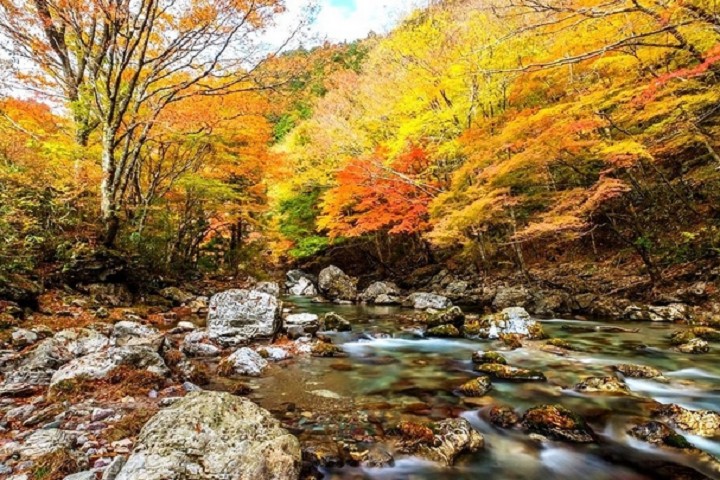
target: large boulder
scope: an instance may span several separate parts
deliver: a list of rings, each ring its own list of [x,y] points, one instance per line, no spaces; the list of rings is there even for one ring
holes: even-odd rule
[[[318,295],[318,291],[316,287],[316,281],[312,276],[300,270],[292,270],[286,273],[286,292],[290,295],[314,297]]]
[[[168,480],[192,478],[196,480],[213,480],[221,478],[243,480],[294,480],[299,477],[301,464],[301,451],[298,439],[289,433],[266,411],[248,400],[225,393],[215,392],[193,392],[155,415],[142,429],[133,452],[115,480]]]
[[[357,279],[351,277],[345,274],[342,270],[335,266],[329,266],[321,271],[319,276],[318,285],[321,293],[328,299],[338,302],[352,302],[356,300],[357,294]]]
[[[311,335],[317,333],[320,327],[320,321],[318,315],[309,313],[301,313],[299,314],[292,314],[287,316],[284,321],[284,327],[288,334],[292,338],[298,338],[304,335]]]
[[[43,290],[42,285],[26,277],[16,274],[0,273],[0,300],[12,301],[22,306],[34,308],[38,307],[38,298]]]
[[[627,307],[624,312],[624,317],[629,320],[642,321],[665,322],[681,322],[686,320],[689,316],[689,310],[687,305],[677,303],[669,305],[655,306],[650,305],[642,306],[631,305]]]
[[[52,386],[64,381],[70,381],[81,377],[85,379],[96,380],[104,378],[118,367],[127,366],[138,369],[144,369],[161,376],[166,376],[169,372],[163,360],[156,351],[146,347],[127,347],[112,348],[75,359],[64,365],[52,375],[51,382]]]
[[[509,334],[535,339],[543,338],[542,327],[540,323],[532,319],[526,310],[521,307],[511,307],[505,309],[498,313],[487,316],[480,320],[480,324],[473,329],[480,337],[485,338],[496,339]]]
[[[466,419],[458,418],[454,419],[447,419],[434,424],[432,429],[422,425],[404,422],[397,427],[401,436],[399,447],[402,452],[412,454],[437,463],[444,466],[452,466],[460,455],[480,451],[484,446],[484,437],[474,429]]]
[[[186,335],[182,342],[181,347],[182,352],[191,357],[218,357],[223,351],[211,341],[207,332],[203,331],[195,331]]]
[[[269,338],[275,335],[281,327],[282,320],[281,316],[282,306],[275,296],[262,292],[250,290],[229,290],[213,296],[210,301],[207,325],[210,338],[226,346],[235,346],[245,344],[256,338]]]
[[[376,303],[377,298],[380,296],[383,303],[389,303],[388,300],[395,299],[396,303],[399,303],[400,290],[397,285],[391,282],[375,282],[366,288],[359,296],[360,300],[367,303]]]
[[[426,309],[443,310],[452,307],[452,302],[447,298],[443,296],[431,293],[417,292],[408,296],[403,302],[403,306],[410,307],[419,310],[428,310]]]

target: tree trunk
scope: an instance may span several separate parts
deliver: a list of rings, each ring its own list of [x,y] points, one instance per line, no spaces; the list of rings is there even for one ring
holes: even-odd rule
[[[103,131],[102,146],[102,160],[101,164],[102,168],[101,193],[101,216],[104,229],[104,237],[103,242],[108,248],[114,245],[120,225],[120,220],[118,216],[114,178],[116,173],[116,167],[114,147],[114,140],[115,136],[111,129],[106,129]]]

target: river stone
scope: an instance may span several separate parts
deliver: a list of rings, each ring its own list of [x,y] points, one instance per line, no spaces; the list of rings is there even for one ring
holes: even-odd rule
[[[245,344],[256,338],[268,338],[274,336],[278,331],[282,323],[281,312],[281,303],[274,296],[261,292],[249,290],[229,290],[213,296],[210,301],[208,319],[208,332],[211,339],[219,342],[225,346],[235,346]]]
[[[539,434],[554,440],[565,441],[579,443],[590,443],[594,442],[594,435],[591,429],[580,416],[569,410],[559,405],[542,405],[528,410],[524,415],[522,419],[522,426],[525,432]]]
[[[485,376],[481,376],[471,380],[458,387],[458,391],[464,395],[470,397],[480,397],[486,394],[492,387],[490,377]]]
[[[195,331],[186,335],[181,345],[182,352],[191,357],[199,357],[203,358],[216,357],[220,355],[222,351],[219,347],[212,343],[207,332],[203,331]]]
[[[664,378],[661,371],[651,366],[626,364],[615,365],[614,369],[626,377],[633,378],[656,379],[654,378],[660,379]]]
[[[712,437],[720,435],[720,413],[709,410],[699,410],[693,411],[674,404],[665,405],[653,412],[654,418],[662,419],[669,422],[680,429],[702,437]]]
[[[255,286],[254,290],[271,295],[277,297],[280,295],[280,288],[277,282],[265,282],[260,282]]]
[[[147,347],[137,346],[129,346],[127,347],[118,347],[84,356],[71,361],[63,366],[52,375],[51,386],[55,385],[63,381],[72,380],[81,377],[95,380],[104,378],[113,370],[121,366],[128,366],[138,369],[145,369],[150,372],[165,377],[169,372],[163,360],[157,352]]]
[[[546,381],[546,377],[542,372],[504,365],[496,363],[490,364],[482,364],[475,367],[476,371],[487,374],[496,379],[519,381]]]
[[[452,307],[452,302],[446,297],[431,293],[417,292],[408,296],[403,302],[403,306],[411,307],[418,310],[428,310],[426,309],[443,310]]]
[[[402,303],[402,299],[398,296],[392,295],[382,294],[375,298],[374,303],[377,305],[398,305]]]
[[[191,478],[197,480],[231,479],[236,480],[295,480],[299,477],[301,464],[301,453],[299,441],[280,426],[270,413],[246,399],[221,392],[192,392],[172,405],[160,411],[143,427],[132,454],[115,480],[177,480]]]
[[[666,446],[684,449],[694,448],[684,437],[678,434],[665,424],[656,421],[652,421],[635,426],[628,431],[628,434],[638,439],[657,446]]]
[[[453,325],[448,324],[434,327],[428,329],[426,333],[427,335],[432,337],[449,338],[456,338],[461,336],[461,333],[459,329]]]
[[[305,334],[314,334],[320,329],[320,324],[318,315],[309,313],[301,313],[299,314],[295,314],[289,315],[285,318],[284,323],[285,327],[288,332],[294,331],[296,334],[291,336],[296,338]]]
[[[359,296],[360,300],[367,303],[376,303],[376,299],[381,296],[384,296],[383,301],[387,297],[398,297],[400,294],[400,289],[395,283],[389,282],[375,282],[366,288]]]
[[[263,371],[269,364],[260,354],[249,348],[245,347],[239,349],[221,362],[220,368],[224,374],[257,377],[261,376]]]
[[[459,307],[455,306],[445,310],[436,312],[430,313],[425,320],[426,325],[430,328],[443,325],[451,324],[458,328],[462,327],[465,321],[465,316],[463,312]]]
[[[460,418],[442,420],[434,425],[433,431],[434,435],[433,441],[430,444],[422,443],[417,444],[417,449],[414,453],[419,456],[445,466],[452,466],[461,454],[477,452],[484,447],[484,439],[482,435],[474,429],[467,420]]]
[[[518,416],[512,408],[508,406],[502,406],[496,405],[491,408],[489,412],[489,420],[494,425],[501,428],[510,428],[519,423],[520,420]]]
[[[323,318],[321,324],[322,330],[326,331],[330,331],[347,332],[352,331],[352,326],[350,322],[343,317],[334,312],[328,312]]]
[[[542,327],[540,323],[532,319],[527,311],[521,307],[510,307],[502,310],[501,312],[484,317],[480,323],[485,327],[480,331],[480,336],[492,339],[496,339],[503,335],[514,334],[533,339],[543,338]]]
[[[314,297],[318,295],[318,291],[315,285],[316,281],[314,277],[300,270],[292,270],[287,272],[286,277],[286,289],[288,294],[292,295]]]
[[[318,284],[320,292],[327,298],[333,301],[348,302],[352,302],[356,300],[357,294],[357,279],[351,277],[345,274],[342,270],[335,266],[331,265],[320,272],[318,279]]]
[[[720,341],[720,331],[714,328],[703,326],[697,326],[692,328],[692,333],[697,337],[707,341]]]
[[[622,382],[614,376],[609,376],[607,377],[590,377],[586,378],[575,386],[574,389],[579,392],[590,393],[620,393],[625,394],[629,393],[628,387]]]
[[[506,365],[507,361],[500,353],[492,351],[477,351],[472,353],[472,362],[476,364],[497,364]]]
[[[162,343],[164,336],[155,328],[132,321],[123,320],[115,324],[111,336],[112,345],[117,347],[132,346],[146,346],[151,348],[158,349]]]
[[[678,346],[674,348],[677,352],[688,354],[700,354],[707,353],[711,350],[707,342],[699,338],[694,338],[686,343]]]
[[[626,308],[624,312],[624,317],[629,320],[642,321],[665,322],[679,322],[688,319],[688,307],[683,304],[676,303],[665,306],[638,306],[632,305]]]

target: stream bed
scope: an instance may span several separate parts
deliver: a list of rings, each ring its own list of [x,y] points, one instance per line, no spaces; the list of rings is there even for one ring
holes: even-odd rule
[[[329,334],[333,343],[344,348],[347,358],[300,357],[273,364],[268,375],[245,382],[251,389],[250,398],[275,414],[304,444],[334,440],[345,444],[366,445],[382,442],[388,427],[405,420],[424,423],[456,417],[466,418],[485,438],[485,448],[478,453],[462,456],[453,468],[442,468],[417,458],[396,456],[393,467],[380,468],[340,467],[323,469],[327,479],[449,479],[482,478],[513,479],[659,479],[656,469],[682,465],[705,474],[683,478],[713,478],[715,474],[694,456],[652,446],[631,437],[625,432],[641,421],[650,419],[650,410],[658,404],[674,403],[689,409],[720,410],[720,363],[715,342],[709,354],[691,355],[673,352],[668,339],[671,332],[688,327],[665,323],[639,323],[552,319],[541,320],[546,336],[568,340],[577,350],[562,356],[540,350],[545,341],[523,341],[523,348],[510,351],[500,341],[424,338],[421,332],[400,321],[398,315],[410,313],[397,307],[345,306],[311,303],[309,299],[294,297],[285,300],[298,312],[321,314],[334,311],[353,323],[353,332]],[[560,404],[583,416],[597,435],[598,443],[585,445],[535,440],[518,429],[498,429],[487,421],[491,405],[511,406],[520,417],[526,409],[543,404]],[[543,371],[548,382],[505,382],[493,379],[493,387],[484,397],[466,398],[456,393],[456,387],[476,377],[470,355],[477,350],[499,350],[511,365]],[[623,363],[653,366],[663,371],[666,381],[626,378],[631,395],[583,394],[572,388],[585,377],[614,375],[612,366]],[[720,458],[720,438],[702,438],[677,431],[698,448]],[[225,383],[214,388],[231,389],[236,386]],[[604,327],[621,327],[622,332]]]

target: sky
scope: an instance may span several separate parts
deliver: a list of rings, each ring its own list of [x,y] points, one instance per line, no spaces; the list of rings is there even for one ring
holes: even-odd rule
[[[334,42],[350,41],[366,37],[370,32],[385,33],[389,30],[403,17],[416,6],[426,4],[428,0],[314,0],[320,7],[311,31],[321,37]],[[298,16],[309,0],[287,0],[288,12],[287,17]]]

